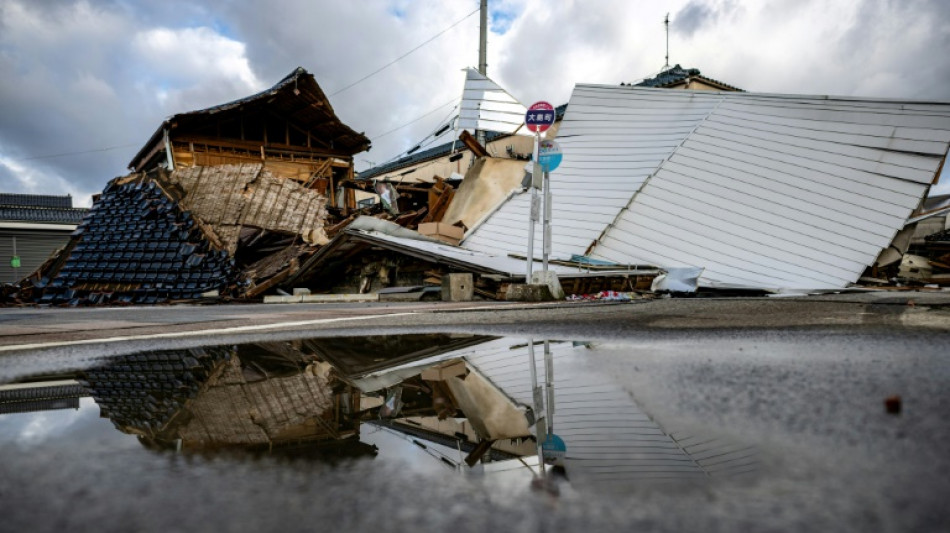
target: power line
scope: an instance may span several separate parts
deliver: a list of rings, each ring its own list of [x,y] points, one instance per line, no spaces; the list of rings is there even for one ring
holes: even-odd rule
[[[458,98],[454,98],[446,102],[420,116],[402,125],[392,129],[384,133],[377,135],[370,140],[374,142],[379,139],[415,123],[430,115],[432,115],[446,106],[455,102]]]
[[[331,97],[335,96],[364,81],[384,70],[404,58],[433,41],[459,24],[474,14],[480,11],[480,7],[476,9],[454,23],[429,39],[383,66],[367,75],[344,87],[329,95]]]
[[[19,160],[24,161],[48,159],[62,157],[108,151],[140,145],[137,143],[131,143],[129,144],[108,147],[85,150],[81,151],[61,153],[27,157],[23,158],[18,158]]]

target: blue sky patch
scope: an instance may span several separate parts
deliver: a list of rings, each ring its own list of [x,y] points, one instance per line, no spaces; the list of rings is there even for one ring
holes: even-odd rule
[[[514,6],[507,6],[500,8],[489,8],[490,28],[490,32],[500,35],[504,35],[510,28],[514,20],[521,14],[521,10]]]

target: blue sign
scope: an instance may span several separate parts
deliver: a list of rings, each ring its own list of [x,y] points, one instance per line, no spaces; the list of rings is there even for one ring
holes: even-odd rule
[[[538,162],[544,172],[550,172],[558,168],[562,160],[563,156],[559,145],[555,141],[546,140],[539,142],[539,151]]]
[[[546,439],[542,444],[542,453],[544,457],[544,462],[548,464],[554,464],[557,460],[565,458],[566,452],[566,445],[562,439],[555,434],[552,433],[547,435]]]
[[[539,133],[546,131],[550,126],[554,124],[556,115],[555,108],[549,103],[542,100],[531,105],[527,111],[525,117],[525,125],[529,131]]]

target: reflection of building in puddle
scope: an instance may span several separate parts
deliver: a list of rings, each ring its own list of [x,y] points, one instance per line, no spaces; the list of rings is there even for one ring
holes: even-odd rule
[[[136,435],[149,447],[176,448],[185,451],[206,451],[222,449],[293,450],[295,455],[304,455],[307,446],[346,443],[361,450],[367,448],[358,441],[360,422],[368,416],[378,413],[371,398],[363,397],[346,377],[347,373],[369,371],[391,364],[424,357],[484,341],[485,337],[438,335],[319,339],[142,353],[111,359],[108,364],[82,372],[81,380],[100,408],[120,431]],[[431,413],[432,398],[423,393],[414,400],[420,413]]]
[[[750,447],[725,440],[682,432],[672,434],[640,408],[632,394],[610,376],[596,370],[590,363],[599,350],[596,345],[553,341],[550,345],[554,372],[554,402],[553,431],[565,441],[567,449],[563,464],[573,484],[596,489],[612,489],[646,482],[699,480],[748,474],[757,467],[756,453]],[[507,398],[515,406],[532,406],[534,401],[527,345],[508,339],[497,339],[428,358],[353,377],[351,381],[364,391],[391,387],[410,376],[430,376],[426,383],[432,385],[433,365],[451,369],[464,362],[466,372],[495,389],[495,396]],[[416,424],[450,439],[460,428],[429,419],[424,421],[409,417],[395,422],[404,426]],[[536,453],[534,445],[519,439],[498,438],[495,447],[508,446],[507,451],[516,455],[532,455]],[[484,440],[487,431],[478,429],[471,417],[461,423],[470,440],[472,432]],[[544,376],[543,357],[539,355],[535,362],[537,376]],[[478,418],[500,412],[486,406]],[[461,413],[467,407],[459,404]],[[542,350],[539,342],[534,350]]]
[[[84,378],[102,412],[122,431],[140,436],[145,443],[162,447],[178,447],[188,451],[239,447],[255,449],[350,438],[358,435],[358,424],[347,415],[358,410],[359,396],[348,386],[337,379],[329,365],[309,358],[285,344],[260,344],[237,347],[219,347],[181,351],[164,351],[126,356],[85,373]]]
[[[84,374],[97,404],[120,430],[140,436],[145,443],[185,450],[252,449],[300,451],[328,443],[359,445],[360,424],[366,422],[457,450],[467,464],[512,459],[525,464],[537,453],[533,423],[545,410],[529,408],[535,403],[527,345],[514,340],[464,335],[409,335],[320,339],[127,355]],[[686,433],[672,434],[640,408],[628,389],[590,364],[600,349],[595,345],[551,341],[551,360],[555,369],[553,431],[562,438],[567,447],[562,463],[573,486],[605,490],[656,480],[693,480],[744,474],[756,468],[755,452],[750,448]],[[543,355],[535,360],[537,376],[544,376]]]
[[[55,377],[50,379],[21,383],[0,385],[0,414],[23,413],[64,409],[78,409],[80,405],[79,399],[87,395],[83,387],[73,379],[59,379]]]

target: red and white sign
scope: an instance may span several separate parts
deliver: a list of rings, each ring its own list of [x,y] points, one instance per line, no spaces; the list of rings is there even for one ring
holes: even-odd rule
[[[542,100],[531,105],[525,115],[525,123],[528,130],[532,132],[540,133],[545,131],[551,127],[554,123],[556,114],[554,107],[549,103]]]

